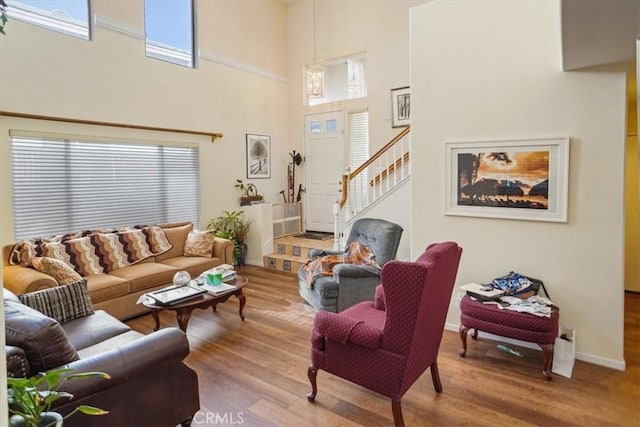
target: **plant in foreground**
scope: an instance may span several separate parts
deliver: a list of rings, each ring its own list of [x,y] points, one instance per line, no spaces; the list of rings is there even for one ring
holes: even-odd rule
[[[9,411],[11,415],[10,420],[10,425],[30,427],[39,427],[43,413],[49,412],[53,403],[60,398],[73,399],[73,394],[59,390],[63,383],[75,379],[84,379],[94,377],[100,377],[106,379],[111,379],[107,373],[99,372],[71,373],[74,369],[64,368],[50,370],[28,378],[7,378]],[[102,409],[86,405],[80,405],[62,419],[67,418],[78,412],[90,415],[103,415],[109,412]],[[56,425],[54,421],[48,425]]]

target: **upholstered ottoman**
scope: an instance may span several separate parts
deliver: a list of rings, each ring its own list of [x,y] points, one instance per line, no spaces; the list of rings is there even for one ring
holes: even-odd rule
[[[548,380],[552,380],[551,367],[553,359],[554,343],[558,333],[559,311],[558,307],[553,307],[551,317],[539,317],[531,314],[498,308],[495,304],[484,304],[466,295],[462,298],[460,306],[461,314],[459,332],[463,347],[458,354],[462,357],[466,356],[467,346],[467,333],[473,329],[472,338],[477,340],[478,330],[496,335],[538,344],[543,352],[543,375]]]

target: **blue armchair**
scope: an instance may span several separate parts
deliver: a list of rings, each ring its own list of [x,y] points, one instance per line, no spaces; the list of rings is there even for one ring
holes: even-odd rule
[[[380,269],[371,266],[347,264],[338,264],[333,267],[333,276],[316,277],[311,287],[306,282],[306,272],[302,266],[298,271],[299,283],[299,293],[306,301],[318,310],[339,312],[359,302],[368,300],[373,301],[376,286],[380,283]],[[403,230],[401,226],[382,219],[363,218],[354,222],[346,244],[347,248],[352,242],[359,242],[368,246],[373,252],[380,268],[387,262],[395,258]],[[307,255],[311,258],[341,254],[341,251],[334,251],[311,249]]]

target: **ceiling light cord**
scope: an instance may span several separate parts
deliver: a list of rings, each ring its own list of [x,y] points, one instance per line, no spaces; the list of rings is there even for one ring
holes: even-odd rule
[[[317,44],[316,29],[316,0],[313,0],[313,32],[314,46],[313,63],[316,64],[317,62],[317,47],[316,42]]]

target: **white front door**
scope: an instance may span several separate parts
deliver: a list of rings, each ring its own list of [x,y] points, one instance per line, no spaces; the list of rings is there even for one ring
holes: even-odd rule
[[[325,113],[305,116],[305,153],[306,189],[305,220],[306,230],[313,231],[334,232],[333,204],[342,197],[340,193],[342,175],[345,170],[344,159],[344,144],[343,115],[342,111]]]

